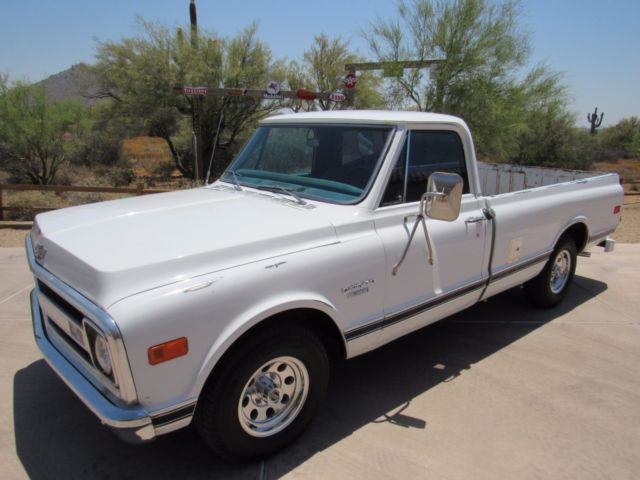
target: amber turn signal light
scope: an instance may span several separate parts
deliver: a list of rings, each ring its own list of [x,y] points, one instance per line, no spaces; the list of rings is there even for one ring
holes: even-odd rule
[[[186,355],[188,352],[188,341],[186,337],[182,337],[157,345],[153,346],[148,349],[148,360],[151,366]]]

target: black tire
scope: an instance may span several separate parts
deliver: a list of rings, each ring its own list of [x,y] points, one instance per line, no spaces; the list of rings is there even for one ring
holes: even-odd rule
[[[326,391],[329,377],[329,360],[323,344],[312,332],[297,326],[286,325],[278,327],[278,332],[270,330],[262,330],[241,341],[215,372],[214,376],[207,382],[198,402],[194,421],[196,429],[207,444],[223,459],[232,461],[261,459],[278,451],[299,436],[308,425]],[[293,377],[292,386],[286,383]],[[307,387],[306,394],[303,393],[305,383]],[[254,419],[253,412],[259,412]]]
[[[543,270],[535,277],[524,284],[524,290],[527,297],[535,306],[542,308],[550,308],[559,304],[567,294],[573,281],[577,260],[577,251],[575,243],[573,239],[569,237],[563,237],[559,241]],[[566,261],[570,262],[567,267]]]

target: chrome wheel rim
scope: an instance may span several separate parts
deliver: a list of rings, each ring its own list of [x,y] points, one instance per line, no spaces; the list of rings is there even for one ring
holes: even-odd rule
[[[276,434],[291,424],[300,412],[305,402],[309,387],[309,374],[304,364],[294,357],[284,356],[275,358],[265,363],[253,373],[243,388],[238,405],[238,417],[243,430],[250,435],[256,437],[266,437]]]
[[[556,257],[551,270],[550,287],[552,293],[559,294],[565,287],[569,278],[571,269],[571,254],[566,250],[562,250]]]

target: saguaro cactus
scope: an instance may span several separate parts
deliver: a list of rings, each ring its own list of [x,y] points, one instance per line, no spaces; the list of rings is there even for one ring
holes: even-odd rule
[[[189,13],[190,13],[191,38],[192,47],[197,50],[198,46],[198,33],[197,16],[195,0],[191,0],[190,3]]]
[[[604,113],[603,111],[598,119],[598,110],[596,106],[594,113],[589,113],[588,112],[587,119],[591,126],[590,132],[593,136],[597,133],[596,129],[599,128],[602,122]]]
[[[176,39],[178,47],[181,49],[184,47],[185,38],[184,36],[184,32],[182,28],[178,27],[176,31]]]

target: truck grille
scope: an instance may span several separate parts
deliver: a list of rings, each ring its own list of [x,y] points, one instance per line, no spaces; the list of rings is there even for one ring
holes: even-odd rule
[[[68,314],[72,318],[80,325],[84,316],[79,310],[74,307],[64,299],[46,284],[38,279],[37,284],[39,289],[47,298],[53,302]]]
[[[96,359],[94,353],[94,347],[95,339],[99,332],[85,314],[65,299],[42,280],[37,279],[37,284],[39,291],[39,300],[45,331],[53,345],[67,358],[75,363],[79,363],[111,391],[114,395],[118,395],[117,382],[113,374],[106,376],[97,366]]]

